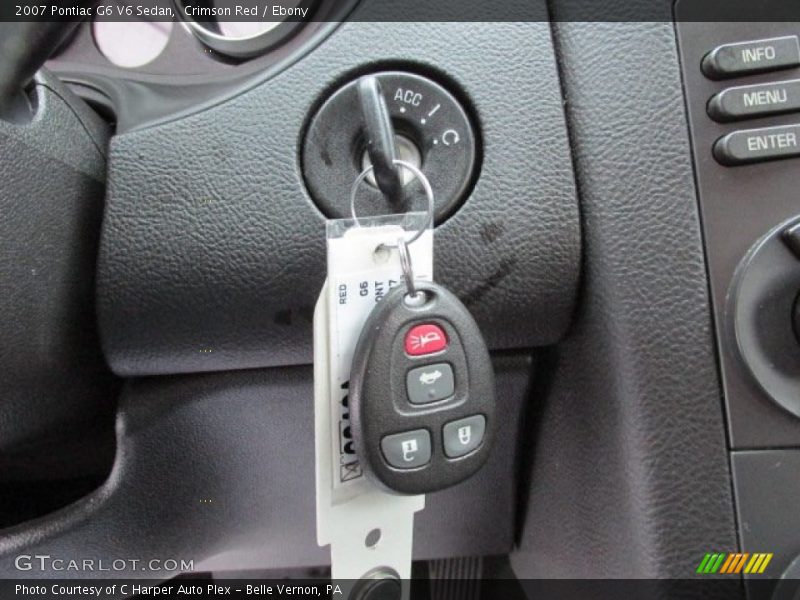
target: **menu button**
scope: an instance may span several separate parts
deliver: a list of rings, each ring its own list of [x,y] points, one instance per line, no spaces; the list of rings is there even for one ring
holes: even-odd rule
[[[762,84],[733,87],[724,90],[713,96],[708,103],[708,113],[715,120],[721,122],[739,119],[756,117],[789,112],[800,111],[800,79]]]

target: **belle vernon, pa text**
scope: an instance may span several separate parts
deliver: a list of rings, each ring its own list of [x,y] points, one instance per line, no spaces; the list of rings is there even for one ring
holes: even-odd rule
[[[20,596],[34,596],[47,594],[74,597],[104,597],[120,594],[126,597],[130,595],[159,597],[215,595],[232,594],[232,587],[236,593],[243,593],[247,595],[284,597],[288,596],[336,598],[344,594],[337,584],[312,585],[262,584],[237,587],[216,584],[198,585],[153,585],[124,583],[120,584],[90,585],[68,584],[34,585],[16,584],[15,595]]]

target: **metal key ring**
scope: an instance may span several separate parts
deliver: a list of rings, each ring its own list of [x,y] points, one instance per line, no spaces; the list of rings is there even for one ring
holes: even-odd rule
[[[427,216],[424,225],[411,237],[405,242],[407,246],[421,237],[424,232],[431,226],[433,222],[435,206],[434,201],[434,194],[432,188],[428,179],[420,169],[413,165],[405,161],[394,159],[392,163],[407,169],[420,181],[425,191],[428,204]],[[359,186],[372,171],[374,167],[370,165],[357,177],[351,189],[350,200],[350,205],[351,215],[357,226],[360,226],[355,207],[356,196]],[[384,247],[391,248],[399,247],[395,244],[384,244]]]
[[[414,298],[417,294],[415,285],[410,253],[408,249],[408,243],[401,237],[398,241],[397,245],[403,276],[410,296]]]

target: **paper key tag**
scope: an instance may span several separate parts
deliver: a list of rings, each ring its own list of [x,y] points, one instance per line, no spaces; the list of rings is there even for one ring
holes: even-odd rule
[[[330,221],[328,225],[328,276],[315,310],[314,327],[315,428],[317,535],[319,545],[331,545],[332,578],[343,582],[357,580],[379,569],[392,573],[402,580],[404,598],[408,598],[411,561],[414,513],[424,508],[424,495],[406,496],[391,494],[380,489],[366,477],[355,453],[349,427],[348,386],[354,350],[367,317],[388,290],[404,281],[397,249],[380,248],[384,245],[395,245],[398,239],[425,227],[426,213],[407,213],[385,217]],[[416,279],[431,281],[433,273],[433,231],[427,228],[418,239],[408,246]]]

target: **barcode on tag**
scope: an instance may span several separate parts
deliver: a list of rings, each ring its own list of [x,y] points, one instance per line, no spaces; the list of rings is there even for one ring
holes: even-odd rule
[[[384,275],[373,270],[368,273],[344,278],[335,282],[336,298],[336,320],[338,331],[340,365],[342,369],[338,374],[338,384],[336,388],[342,391],[339,406],[339,484],[356,480],[363,476],[363,470],[359,464],[354,448],[350,423],[349,388],[349,371],[345,367],[351,364],[357,339],[353,339],[352,332],[360,332],[373,307],[395,286],[401,282],[390,274]]]

